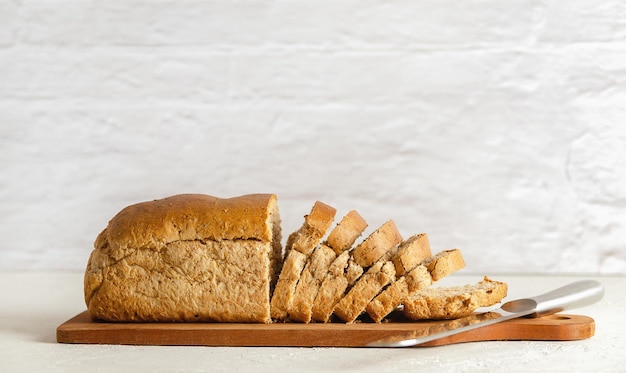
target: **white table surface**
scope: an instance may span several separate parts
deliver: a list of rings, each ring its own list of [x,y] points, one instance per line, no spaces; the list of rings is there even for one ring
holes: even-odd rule
[[[605,286],[605,297],[598,303],[568,313],[588,315],[596,320],[596,335],[588,340],[561,342],[531,341],[477,342],[430,348],[382,349],[355,348],[250,348],[89,345],[69,345],[56,342],[56,326],[86,309],[82,296],[82,272],[0,272],[0,372],[115,372],[138,371],[161,372],[283,372],[327,371],[348,372],[441,372],[445,371],[472,372],[543,372],[552,371],[575,372],[585,371],[604,372],[626,372],[626,323],[623,315],[626,308],[626,277],[525,276],[491,275],[493,279],[509,282],[509,293],[506,300],[539,294],[579,279],[596,279]],[[480,276],[454,275],[443,281],[441,285],[463,284],[480,280]]]

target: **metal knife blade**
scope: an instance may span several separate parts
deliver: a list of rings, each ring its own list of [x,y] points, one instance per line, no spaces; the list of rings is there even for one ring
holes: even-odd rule
[[[510,301],[502,305],[500,309],[484,313],[471,315],[467,317],[450,321],[439,326],[435,329],[430,331],[424,336],[396,341],[383,340],[370,343],[365,346],[370,347],[410,347],[463,332],[524,316],[536,317],[563,311],[592,304],[600,300],[604,293],[603,287],[599,282],[591,280],[584,280],[572,283],[538,296]]]

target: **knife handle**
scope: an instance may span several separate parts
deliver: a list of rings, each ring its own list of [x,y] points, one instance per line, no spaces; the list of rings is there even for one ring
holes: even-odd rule
[[[561,287],[547,293],[530,298],[528,298],[536,303],[535,312],[531,317],[536,317],[555,313],[570,309],[587,306],[599,301],[603,297],[604,291],[602,284],[597,281],[591,280],[582,280]]]

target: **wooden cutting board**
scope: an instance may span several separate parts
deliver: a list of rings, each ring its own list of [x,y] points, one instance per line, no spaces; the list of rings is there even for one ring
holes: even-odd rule
[[[444,323],[456,321],[394,322],[377,323],[364,322],[351,324],[335,323],[320,324],[316,323],[307,324],[291,323],[257,324],[201,323],[117,323],[93,322],[86,310],[57,327],[57,341],[61,343],[145,345],[239,346],[360,347],[372,342],[382,340],[399,340],[417,337],[433,329],[440,329]],[[436,346],[463,342],[497,340],[552,340],[557,341],[586,339],[594,335],[595,329],[594,320],[588,316],[557,314],[538,318],[520,318],[494,324],[430,342],[420,346]]]

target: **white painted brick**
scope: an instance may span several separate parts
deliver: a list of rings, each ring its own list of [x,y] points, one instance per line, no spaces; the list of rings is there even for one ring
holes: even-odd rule
[[[620,1],[605,1],[597,2],[582,0],[576,0],[567,2],[551,1],[545,2],[544,6],[539,40],[554,43],[575,43],[623,41],[626,36],[626,22],[624,18],[626,11],[626,5]]]
[[[15,36],[15,29],[17,13],[17,9],[18,7],[16,3],[12,1],[2,0],[0,3],[0,47],[6,46],[10,46],[14,42]]]
[[[365,104],[403,104],[436,100],[477,100],[486,92],[496,91],[503,94],[524,95],[534,99],[556,103],[603,91],[608,87],[621,90],[612,83],[623,73],[623,67],[615,65],[615,60],[626,53],[626,45],[613,48],[582,46],[555,51],[481,50],[429,52],[412,51],[381,53],[364,52],[331,54],[311,53],[274,53],[245,55],[226,53],[208,54],[191,52],[106,50],[86,51],[23,48],[0,51],[0,63],[4,66],[0,78],[0,97],[8,98],[115,101],[159,100],[180,102],[184,104],[228,103],[245,101],[288,102],[303,105],[326,103]]]
[[[466,1],[461,4],[453,1],[435,1],[365,2],[353,0],[340,2],[332,1],[309,2],[259,1],[243,2],[221,1],[159,1],[157,6],[151,1],[136,2],[118,1],[96,2],[85,1],[31,2],[25,3],[22,16],[24,27],[21,36],[24,42],[40,44],[174,45],[206,44],[217,45],[243,44],[250,45],[312,44],[325,46],[382,44],[405,45],[413,43],[455,45],[459,44],[517,42],[523,40],[531,28],[539,2],[522,0],[504,2],[494,1]]]
[[[29,48],[16,51],[0,51],[0,62],[4,67],[0,79],[0,97],[12,97],[36,99],[89,100],[146,100],[155,98],[187,100],[191,96],[200,101],[204,101],[218,99],[226,94],[228,89],[228,57],[198,57],[186,55],[171,57],[166,54],[155,55],[150,53],[106,52],[86,53],[79,51],[51,50],[33,50]],[[42,64],[41,60],[46,60],[47,64]]]
[[[465,119],[470,124],[438,125],[438,116],[448,117],[454,110],[443,106],[431,111],[392,109],[256,109],[252,108],[197,110],[130,109],[104,110],[41,110],[31,117],[24,115],[16,121],[33,123],[30,129],[7,130],[13,162],[4,162],[6,175],[20,178],[20,184],[4,179],[4,202],[12,196],[22,196],[5,208],[0,234],[10,235],[10,222],[25,224],[41,233],[20,241],[23,256],[12,259],[24,266],[42,266],[39,257],[47,258],[68,246],[73,249],[70,263],[55,264],[61,267],[80,267],[90,243],[109,218],[126,204],[181,192],[203,192],[223,196],[262,191],[279,193],[286,232],[295,230],[315,199],[325,200],[344,212],[357,207],[374,228],[388,218],[394,218],[405,235],[423,231],[429,233],[434,249],[462,247],[472,272],[493,271],[494,262],[506,270],[536,272],[606,270],[601,262],[590,263],[585,255],[566,257],[567,253],[593,252],[598,242],[618,241],[624,228],[623,216],[605,205],[599,224],[592,209],[574,193],[586,177],[567,179],[564,167],[583,124],[563,123],[549,132],[538,126],[501,125],[478,110]],[[606,248],[608,261],[620,258],[615,243]],[[17,138],[28,139],[30,151],[13,142]],[[603,226],[613,226],[611,235],[602,234]],[[587,225],[592,221],[601,226],[591,229]],[[582,239],[572,242],[574,233]],[[582,156],[594,159],[590,152]],[[73,229],[65,229],[70,220]]]

